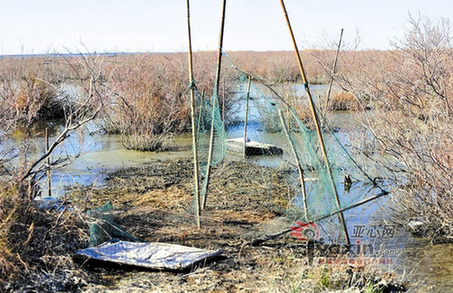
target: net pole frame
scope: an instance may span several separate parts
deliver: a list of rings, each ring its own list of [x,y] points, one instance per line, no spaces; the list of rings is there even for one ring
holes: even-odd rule
[[[323,137],[320,127],[317,113],[311,93],[308,84],[305,72],[297,45],[292,28],[288,14],[285,5],[284,0],[280,0],[282,8],[288,27],[291,37],[302,78],[304,85],[305,90],[309,103],[318,138],[324,159],[326,166],[327,171],[329,176],[334,194],[335,200],[338,208],[341,208],[341,205],[338,193],[333,177],[331,170]],[[350,240],[346,224],[343,213],[341,211],[338,215],[339,220],[343,230],[343,233],[348,245],[350,244]]]
[[[201,217],[199,185],[199,174],[198,161],[197,138],[195,118],[195,100],[194,87],[193,64],[192,46],[191,35],[190,12],[190,5],[189,0],[186,1],[187,9],[187,18],[188,40],[188,64],[189,68],[190,88],[190,100],[191,116],[192,138],[193,159],[194,171],[194,193],[196,204],[196,221],[198,228],[201,228],[201,224],[200,217]]]
[[[216,78],[213,97],[212,106],[212,116],[211,123],[210,140],[209,147],[207,164],[203,189],[204,196],[201,199],[201,208],[205,210],[206,206],[211,172],[211,166],[213,153],[214,139],[214,127],[215,109],[219,91],[219,87],[221,68],[222,54],[223,40],[225,20],[226,4],[226,0],[223,0],[221,22],[219,38],[219,46],[217,54],[217,61]]]

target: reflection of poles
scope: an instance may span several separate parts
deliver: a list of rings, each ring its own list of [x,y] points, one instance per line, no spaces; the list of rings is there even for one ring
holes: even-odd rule
[[[47,179],[48,195],[50,197],[52,196],[51,177],[51,172],[50,167],[51,163],[50,158],[50,154],[47,158],[47,172],[46,170],[47,175]],[[45,138],[46,152],[50,151],[49,150],[49,137],[48,128],[46,128],[45,131]]]
[[[336,71],[336,67],[339,53],[341,45],[343,34],[343,27],[341,30],[340,37],[334,60],[333,66],[332,69],[332,76],[330,81],[328,90],[327,94],[326,105],[326,111],[328,108],[328,104],[330,99],[331,91],[334,79],[334,75]]]
[[[249,104],[250,92],[251,82],[251,78],[249,75],[248,80],[248,82],[246,98],[245,115],[244,122],[244,128],[243,147],[243,152],[244,160],[246,157],[246,152],[247,134],[247,128],[248,118]]]
[[[304,206],[305,220],[308,221],[308,215],[307,202],[306,189],[304,177],[304,172],[301,166],[299,157],[297,153],[292,140],[290,136],[290,134],[286,125],[285,119],[281,110],[278,110],[278,114],[279,114],[283,129],[293,153],[296,163],[298,170],[301,183],[302,190],[302,194],[303,202]]]
[[[206,206],[207,198],[209,182],[210,181],[211,165],[213,153],[214,139],[214,123],[215,117],[216,103],[218,98],[219,90],[219,86],[221,67],[222,53],[223,39],[225,16],[226,0],[223,1],[221,24],[218,50],[217,59],[217,65],[216,78],[214,92],[212,102],[211,130],[210,135],[210,140],[207,165],[205,179],[203,189],[204,196],[200,199],[202,199],[201,206],[203,210]]]
[[[306,76],[301,59],[295,38],[292,29],[288,15],[285,7],[284,0],[280,0],[283,11],[289,30],[292,40],[293,44],[299,67],[306,92],[309,102],[313,118],[321,148],[325,162],[327,171],[330,178],[331,183],[335,198],[337,206],[337,208],[341,208],[341,204],[335,183],[333,177],[330,166],[322,134],[319,123],[318,117],[314,103],[309,88]],[[345,238],[348,244],[350,244],[350,241],[343,213],[342,212],[338,214],[340,223],[342,226]]]
[[[200,229],[201,226],[200,217],[201,214],[200,209],[199,179],[198,161],[197,142],[196,132],[195,117],[195,109],[194,86],[193,69],[192,46],[191,41],[190,18],[190,13],[189,0],[187,0],[187,14],[188,36],[188,59],[189,63],[190,87],[190,97],[191,115],[192,137],[193,156],[194,172],[195,196],[196,206],[196,217],[197,225]]]

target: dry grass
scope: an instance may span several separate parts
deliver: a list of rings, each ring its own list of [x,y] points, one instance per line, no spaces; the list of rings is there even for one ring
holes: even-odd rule
[[[28,196],[24,196],[18,187],[3,185],[0,191],[0,216],[1,220],[0,231],[0,291],[13,292],[33,290],[38,291],[54,291],[76,290],[85,284],[89,277],[79,269],[72,259],[72,254],[79,248],[84,247],[87,242],[87,235],[84,231],[85,225],[77,213],[63,212],[59,213],[39,210],[33,205]]]
[[[19,123],[25,128],[30,128],[38,121],[51,118],[60,118],[64,117],[64,107],[66,106],[63,100],[57,98],[58,72],[58,67],[43,58],[29,58],[25,59],[13,58],[0,58],[0,116],[1,120],[0,125],[7,130],[9,126]]]
[[[353,94],[340,90],[336,90],[331,93],[331,96],[329,102],[327,106],[327,110],[334,111],[356,111],[360,109],[360,106],[357,100]]]
[[[295,54],[290,51],[276,51],[262,52],[244,51],[242,52],[230,52],[228,53],[232,60],[239,68],[263,79],[270,83],[301,82],[301,77]],[[318,62],[316,57],[316,52],[312,50],[305,50],[300,52],[304,64],[304,68],[308,75],[308,79],[309,83],[316,84],[327,83],[329,79],[323,68]]]
[[[0,185],[0,236],[0,280],[5,280],[17,273],[18,269],[17,264],[18,260],[12,248],[10,234],[11,229],[21,212],[20,196],[18,196],[19,192],[16,186],[10,185],[4,183]]]
[[[146,169],[140,168],[130,169],[112,175],[105,190],[93,190],[89,201],[96,206],[112,199],[117,208],[113,213],[116,222],[133,235],[144,241],[154,241],[192,246],[209,249],[223,248],[222,257],[206,263],[199,264],[189,271],[185,272],[130,271],[119,268],[99,269],[90,269],[103,281],[102,285],[90,284],[85,288],[87,292],[109,291],[114,292],[141,290],[152,290],[157,292],[318,292],[358,287],[357,292],[368,284],[375,285],[380,281],[380,273],[368,271],[363,267],[352,268],[344,265],[331,264],[310,266],[306,254],[306,245],[287,238],[271,243],[267,246],[254,247],[249,244],[251,240],[265,232],[278,213],[278,206],[264,204],[268,199],[259,187],[262,183],[249,180],[250,176],[237,176],[248,172],[257,173],[256,166],[246,164],[242,162],[228,162],[225,167],[214,170],[217,180],[211,190],[212,195],[208,200],[208,206],[201,216],[202,228],[197,228],[194,215],[187,212],[184,206],[192,201],[190,161],[174,161],[170,162],[159,162]],[[286,185],[282,177],[272,175],[275,171],[260,167],[263,176],[274,177],[275,191]]]

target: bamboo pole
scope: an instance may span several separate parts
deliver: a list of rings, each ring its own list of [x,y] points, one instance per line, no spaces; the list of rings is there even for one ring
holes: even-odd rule
[[[332,76],[330,81],[328,90],[327,94],[326,107],[326,111],[328,108],[328,104],[330,99],[331,91],[333,84],[334,79],[334,75],[336,71],[336,67],[339,53],[341,45],[343,34],[343,27],[341,30],[339,41],[336,52],[333,65],[332,68]]]
[[[222,54],[223,40],[226,6],[226,0],[223,0],[222,11],[220,32],[219,41],[219,45],[217,57],[217,63],[216,78],[213,97],[212,106],[211,126],[210,139],[209,149],[208,154],[208,158],[205,179],[203,189],[204,196],[202,198],[202,209],[205,209],[207,200],[208,190],[211,172],[211,165],[213,153],[214,139],[214,123],[216,106],[216,102],[218,98],[219,90],[219,85],[221,69]]]
[[[322,220],[326,219],[337,214],[339,214],[367,203],[375,200],[381,197],[390,194],[386,191],[383,191],[378,194],[364,199],[351,205],[332,212],[325,215],[310,219],[310,222],[314,222],[315,223]],[[269,240],[277,238],[290,232],[294,230],[288,229],[271,235],[267,235],[263,238],[257,239],[251,242],[251,245],[255,246],[265,242]],[[349,242],[348,245],[350,244]]]
[[[50,156],[48,156],[46,162],[47,160],[47,172],[46,170],[47,178],[48,196],[51,197],[52,195],[51,176],[51,172],[50,167],[51,163]],[[45,131],[45,138],[46,152],[50,151],[49,150],[49,137],[48,128],[46,128]]]
[[[225,128],[225,99],[226,87],[225,83],[226,79],[224,76],[223,80],[223,84],[222,99],[222,126],[224,130]],[[222,154],[225,154],[225,143],[222,143]]]
[[[196,220],[198,228],[202,227],[200,219],[201,213],[200,204],[199,181],[198,159],[197,142],[196,130],[195,119],[195,106],[194,87],[193,68],[192,45],[191,40],[190,17],[190,11],[189,0],[187,0],[187,17],[188,39],[188,62],[189,66],[190,88],[190,99],[191,115],[192,137],[193,158],[194,170],[194,177],[196,209]]]
[[[222,120],[225,125],[225,103],[226,87],[226,79],[224,76],[223,81],[222,98]]]
[[[301,182],[302,194],[304,209],[305,216],[305,220],[308,221],[308,206],[307,202],[306,189],[304,175],[304,171],[301,166],[299,157],[296,150],[293,142],[291,138],[290,134],[286,125],[285,119],[281,110],[278,110],[278,112],[282,125],[285,135],[288,141],[294,156],[298,170],[299,176]]]
[[[309,101],[310,107],[312,114],[318,137],[323,155],[328,173],[331,183],[335,198],[336,204],[339,209],[341,205],[338,193],[332,174],[330,166],[324,141],[320,127],[318,117],[312,96],[311,95],[308,84],[305,72],[297,45],[287,12],[284,2],[284,0],[280,0],[283,11],[289,30],[293,44],[296,56],[307,96]],[[350,244],[349,234],[348,233],[346,224],[343,213],[338,213],[340,224],[342,225],[344,236],[348,244]]]
[[[250,94],[251,82],[251,78],[249,75],[248,80],[247,90],[246,99],[245,113],[244,124],[244,128],[243,147],[243,156],[245,160],[246,158],[246,152],[247,134],[247,125],[248,121],[249,103]]]

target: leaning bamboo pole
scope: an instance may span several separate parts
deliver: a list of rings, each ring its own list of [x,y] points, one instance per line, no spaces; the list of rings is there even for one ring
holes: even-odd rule
[[[308,221],[308,206],[307,202],[306,189],[304,175],[304,171],[302,167],[301,168],[300,160],[289,132],[286,124],[285,119],[281,110],[278,110],[278,112],[282,125],[284,132],[294,156],[295,161],[297,166],[300,179],[301,182],[302,194],[303,203],[305,216],[305,220]]]
[[[223,81],[222,99],[222,126],[224,130],[225,128],[225,104],[226,86],[226,79],[224,76]],[[225,154],[225,143],[222,143],[222,154]]]
[[[332,88],[334,79],[334,75],[336,72],[337,61],[338,59],[339,53],[341,46],[343,34],[344,29],[342,27],[340,34],[339,42],[337,48],[336,53],[334,58],[334,62],[332,68],[332,75],[329,84],[328,93],[327,91],[326,107],[326,111],[328,108],[328,104],[330,99],[331,93]]]
[[[225,19],[226,5],[226,0],[223,0],[221,23],[219,38],[219,44],[217,58],[217,63],[216,78],[213,96],[212,103],[211,129],[210,134],[210,139],[207,164],[203,189],[203,195],[201,199],[202,201],[201,206],[203,210],[206,206],[209,184],[211,172],[211,166],[213,153],[214,141],[214,122],[217,102],[219,91],[219,87],[221,67],[222,55],[223,40]]]
[[[251,82],[251,78],[249,75],[248,80],[247,90],[246,97],[245,114],[244,123],[244,127],[243,146],[243,156],[245,160],[246,158],[246,152],[247,134],[247,125],[248,121],[249,103],[250,94]]]
[[[188,39],[188,62],[189,66],[190,88],[190,98],[191,116],[192,138],[193,157],[194,173],[194,187],[196,207],[196,220],[198,228],[202,227],[200,219],[201,213],[200,205],[199,180],[198,158],[197,143],[197,138],[195,118],[195,105],[194,86],[195,88],[193,73],[193,67],[192,46],[191,39],[190,16],[190,9],[189,0],[187,0],[187,17]]]
[[[301,74],[304,86],[309,102],[313,118],[324,159],[327,171],[330,178],[331,183],[335,198],[336,203],[338,208],[341,208],[341,205],[337,189],[333,177],[328,158],[327,153],[319,123],[318,117],[312,96],[311,95],[305,72],[297,45],[292,28],[287,12],[284,2],[284,0],[280,0],[283,11],[289,30],[293,44],[296,56]],[[338,215],[341,226],[342,225],[344,236],[348,244],[350,244],[349,234],[348,233],[346,224],[343,213],[341,211]]]

